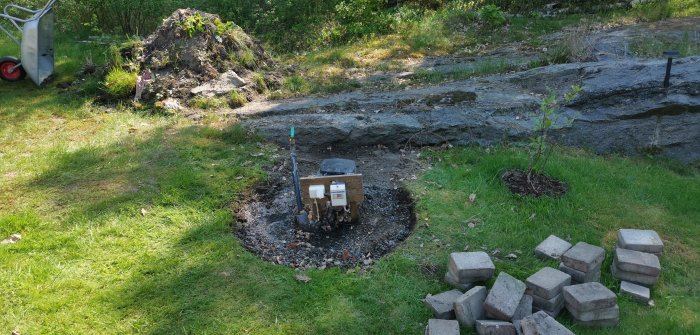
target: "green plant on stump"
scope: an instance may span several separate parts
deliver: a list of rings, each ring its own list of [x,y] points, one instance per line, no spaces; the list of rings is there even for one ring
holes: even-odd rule
[[[121,68],[112,68],[106,76],[104,84],[106,92],[111,96],[115,98],[126,98],[133,94],[134,94],[138,75],[134,72],[127,71]]]
[[[539,111],[534,130],[535,135],[531,137],[529,146],[528,159],[527,180],[531,183],[532,174],[537,171],[542,171],[552,153],[554,146],[547,143],[549,131],[571,125],[575,120],[575,118],[566,116],[561,112],[557,110],[561,105],[561,101],[559,101],[554,93],[550,91],[550,94],[542,100]],[[572,85],[571,89],[563,95],[564,104],[570,102],[578,96],[584,87],[577,85]]]

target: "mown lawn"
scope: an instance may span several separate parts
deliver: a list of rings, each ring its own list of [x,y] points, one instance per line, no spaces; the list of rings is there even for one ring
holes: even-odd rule
[[[500,249],[495,260],[498,269],[523,279],[549,263],[537,260],[531,253],[535,245],[550,234],[600,245],[608,250],[607,267],[618,227],[656,229],[666,242],[662,279],[653,292],[656,307],[648,308],[621,298],[621,327],[603,331],[572,327],[577,334],[698,334],[700,303],[699,219],[700,175],[697,170],[649,160],[594,156],[576,150],[553,158],[547,172],[568,182],[572,192],[560,199],[528,199],[510,195],[498,177],[505,168],[522,167],[526,160],[521,151],[507,148],[488,150],[463,148],[425,153],[434,163],[433,169],[409,186],[416,196],[420,224],[412,236],[368,273],[348,272],[335,269],[306,272],[313,279],[307,285],[294,280],[295,270],[263,262],[246,251],[231,232],[232,211],[251,186],[265,178],[262,167],[274,157],[274,147],[263,143],[230,120],[212,116],[199,123],[173,115],[153,115],[120,108],[108,109],[54,88],[36,89],[30,81],[18,84],[0,83],[0,239],[19,232],[23,239],[15,245],[0,245],[0,334],[18,330],[24,334],[420,334],[430,314],[419,301],[426,294],[448,289],[441,281],[450,251]],[[77,68],[86,47],[64,43],[59,50],[59,81]],[[606,269],[602,282],[615,291],[618,286]],[[470,193],[478,194],[474,205],[466,201]],[[522,252],[514,261],[504,255]],[[438,272],[423,271],[437,265]],[[478,223],[475,228],[468,228],[469,221]],[[559,319],[569,326],[566,315]]]

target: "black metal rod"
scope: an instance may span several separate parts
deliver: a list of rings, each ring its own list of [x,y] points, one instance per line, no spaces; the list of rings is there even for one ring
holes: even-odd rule
[[[297,208],[299,212],[303,211],[303,207],[301,195],[301,189],[299,176],[298,171],[297,159],[296,155],[294,142],[292,142],[292,151],[291,155],[292,165],[292,176],[295,195],[296,200]]]
[[[664,88],[668,88],[670,85],[670,78],[671,74],[672,62],[673,59],[670,57],[669,56],[667,64],[665,77],[664,82]]]

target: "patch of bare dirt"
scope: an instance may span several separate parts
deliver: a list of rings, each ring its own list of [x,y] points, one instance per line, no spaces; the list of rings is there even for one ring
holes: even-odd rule
[[[545,196],[559,197],[564,195],[568,190],[566,184],[553,178],[540,174],[533,173],[528,180],[527,172],[520,170],[509,170],[502,175],[502,179],[511,192],[517,195],[538,197]]]

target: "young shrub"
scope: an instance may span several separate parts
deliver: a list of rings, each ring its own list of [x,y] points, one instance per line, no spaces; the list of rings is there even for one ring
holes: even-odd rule
[[[489,26],[494,27],[503,26],[506,22],[506,18],[501,8],[493,4],[489,4],[484,6],[479,9],[479,13],[481,20]]]
[[[248,101],[245,95],[237,90],[234,90],[230,92],[229,97],[229,105],[232,109],[233,108],[243,107]]]
[[[111,96],[115,98],[126,98],[133,94],[134,94],[138,75],[135,73],[127,71],[121,68],[112,68],[107,75],[104,84],[106,92]]]

